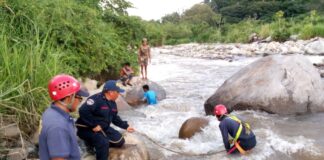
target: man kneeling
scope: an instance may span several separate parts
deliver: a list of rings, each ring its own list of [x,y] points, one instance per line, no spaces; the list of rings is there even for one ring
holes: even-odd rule
[[[104,87],[102,92],[93,95],[89,97],[85,103],[80,107],[79,112],[80,116],[76,122],[77,129],[78,127],[77,135],[87,143],[85,144],[91,147],[95,147],[96,157],[97,160],[107,160],[109,156],[109,147],[122,147],[125,141],[122,135],[117,131],[110,126],[111,123],[121,128],[125,129],[129,132],[133,132],[134,130],[126,121],[122,121],[118,115],[117,106],[115,102],[119,95],[119,93],[125,91],[116,86],[116,81],[110,80],[105,83]]]

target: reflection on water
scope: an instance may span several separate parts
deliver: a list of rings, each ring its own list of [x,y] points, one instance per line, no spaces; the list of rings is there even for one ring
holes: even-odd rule
[[[166,89],[167,97],[156,106],[152,106],[142,107],[136,110],[139,114],[136,116],[124,116],[139,132],[144,133],[156,141],[171,149],[188,153],[201,154],[224,149],[220,132],[218,126],[219,122],[213,116],[207,116],[211,123],[204,129],[202,133],[196,134],[191,140],[181,140],[177,138],[179,129],[184,121],[191,117],[204,117],[205,115],[203,104],[208,97],[212,95],[223,82],[237,71],[246,65],[254,61],[259,58],[241,58],[236,61],[232,62],[221,60],[211,60],[163,55],[158,54],[158,50],[153,50],[153,60],[148,69],[148,78],[158,83]],[[193,157],[176,154],[162,149],[148,142],[150,148],[158,148],[167,159],[271,159],[324,159],[324,140],[321,136],[324,131],[324,114],[318,114],[298,116],[281,116],[254,111],[237,111],[232,113],[251,123],[251,125],[257,137],[258,144],[251,154],[244,156],[237,155],[233,156],[228,156],[224,152],[219,154],[205,157]]]

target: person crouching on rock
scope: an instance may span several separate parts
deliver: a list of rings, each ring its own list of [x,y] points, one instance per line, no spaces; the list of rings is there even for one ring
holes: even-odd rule
[[[110,126],[111,123],[121,128],[125,129],[129,132],[133,132],[135,131],[127,122],[122,120],[118,115],[117,105],[116,105],[115,101],[118,97],[120,92],[124,91],[116,85],[116,81],[112,80],[108,80],[105,84],[102,92],[93,95],[89,97],[85,103],[80,107],[79,112],[80,117],[78,119],[76,123],[77,129],[78,129],[77,134],[90,148],[93,147],[95,148],[96,158],[98,160],[107,160],[109,156],[109,147],[122,147],[125,142],[124,137],[120,133]]]
[[[251,129],[249,124],[242,121],[235,116],[227,114],[227,110],[225,106],[221,104],[214,106],[214,114],[220,122],[219,126],[222,136],[224,145],[228,154],[235,153],[240,152],[238,153],[245,154],[249,150],[250,150],[256,146],[256,138],[254,134]]]
[[[131,86],[133,85],[129,82],[132,80],[134,72],[132,68],[131,67],[129,62],[126,62],[123,66],[120,72],[121,79],[123,86],[126,86],[126,84],[130,86]]]

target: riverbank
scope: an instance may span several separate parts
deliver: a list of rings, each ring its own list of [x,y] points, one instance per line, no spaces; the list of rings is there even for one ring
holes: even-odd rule
[[[259,56],[263,56],[277,54],[287,55],[288,54],[296,54],[315,55],[324,56],[324,39],[319,37],[308,40],[287,41],[281,43],[272,41],[267,43],[260,42],[256,42],[248,44],[240,43],[234,43],[224,44],[220,43],[206,44],[200,44],[196,43],[184,44],[172,46],[168,46],[158,47],[159,53],[164,54],[168,54],[187,57],[214,59],[235,60],[236,57],[241,56],[250,57]]]

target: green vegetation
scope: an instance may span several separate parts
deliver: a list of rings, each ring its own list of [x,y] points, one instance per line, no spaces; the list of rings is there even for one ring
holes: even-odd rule
[[[252,1],[246,0],[205,0],[203,4],[197,4],[192,7],[181,14],[175,12],[167,15],[161,19],[161,23],[155,22],[160,29],[159,30],[164,37],[164,44],[176,44],[192,42],[204,43],[223,42],[242,42],[244,43],[249,42],[249,36],[255,32],[261,38],[266,38],[270,36],[276,41],[285,41],[292,35],[298,35],[299,38],[306,39],[312,38],[318,36],[323,36],[324,20],[323,16],[324,10],[324,1],[318,0],[259,0]]]
[[[47,93],[47,84],[50,78],[59,73],[65,73],[72,74],[77,77],[88,77],[95,76],[108,69],[108,73],[117,74],[122,63],[129,61],[136,66],[136,56],[134,46],[139,45],[140,40],[145,34],[144,29],[139,27],[142,20],[137,18],[127,16],[125,10],[130,4],[123,0],[117,0],[112,4],[107,4],[104,11],[98,6],[99,0],[95,1],[91,0],[44,0],[40,1],[32,0],[21,0],[0,1],[0,101],[0,114],[18,115],[19,122],[27,134],[34,130],[42,112],[50,103],[49,97]]]
[[[297,35],[304,40],[318,36],[324,36],[324,1],[319,0],[206,0],[202,3],[195,5],[181,14],[176,12],[166,15],[159,21],[145,21],[138,17],[128,16],[126,10],[132,5],[126,0],[103,1],[99,0],[14,0],[7,1],[0,0],[0,114],[17,115],[20,123],[26,134],[34,131],[40,115],[50,102],[47,92],[47,83],[50,78],[59,73],[71,74],[77,77],[96,77],[104,73],[112,77],[118,74],[122,63],[129,61],[132,65],[137,66],[136,52],[142,38],[147,37],[152,46],[197,42],[201,43],[224,42],[248,42],[250,34],[257,33],[260,38],[266,38],[270,36],[276,41],[285,41],[292,35]]]

